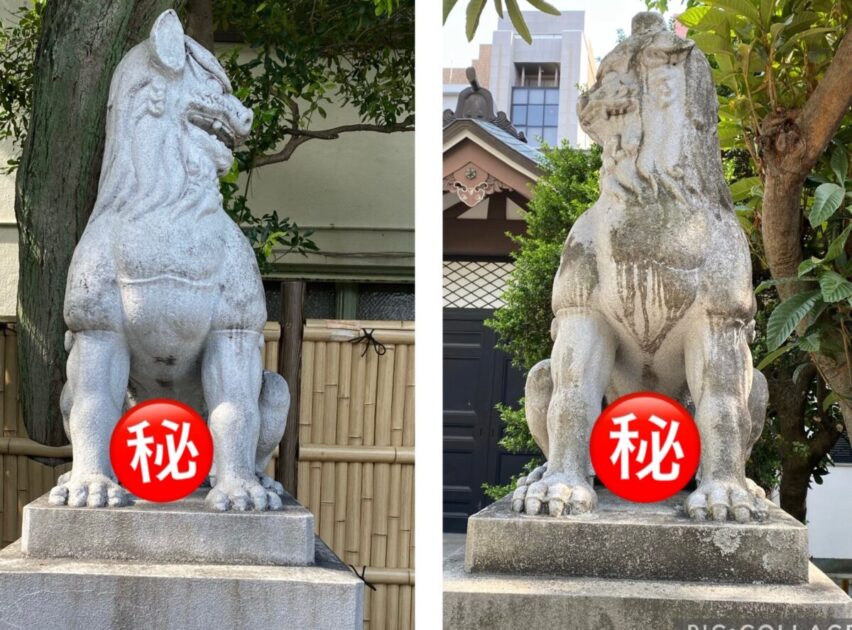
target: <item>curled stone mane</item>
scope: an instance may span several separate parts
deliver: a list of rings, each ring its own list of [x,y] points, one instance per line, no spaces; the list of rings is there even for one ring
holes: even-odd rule
[[[143,42],[130,51],[122,60],[116,69],[110,86],[107,117],[107,134],[97,200],[90,220],[117,215],[129,221],[158,209],[168,209],[170,216],[178,216],[191,209],[198,195],[190,194],[194,180],[198,180],[199,170],[193,162],[184,124],[179,126],[180,132],[175,135],[173,125],[168,124],[168,112],[152,111],[152,103],[168,108],[167,82],[160,71],[149,59],[148,46]]]
[[[680,203],[711,208],[716,214],[720,207],[732,212],[733,204],[724,181],[717,133],[718,111],[716,94],[709,63],[692,41],[683,39],[667,30],[659,13],[646,12],[634,16],[631,36],[621,43],[602,60],[595,85],[580,103],[581,120],[592,137],[604,147],[606,163],[607,146],[616,137],[610,163],[624,161],[610,168],[616,176],[602,179],[602,188],[615,185],[636,197],[649,201],[664,194]],[[610,121],[611,108],[619,118]],[[632,99],[630,108],[623,104]],[[586,108],[589,102],[598,106]]]

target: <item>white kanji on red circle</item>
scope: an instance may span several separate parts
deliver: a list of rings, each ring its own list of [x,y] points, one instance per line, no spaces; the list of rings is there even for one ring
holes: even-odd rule
[[[153,436],[145,435],[145,430],[151,426],[147,419],[126,428],[134,436],[127,440],[127,446],[135,449],[130,465],[133,470],[139,470],[143,483],[151,483],[151,460],[153,454],[153,466],[157,468],[156,478],[161,481],[168,477],[177,480],[191,479],[196,473],[196,461],[199,453],[193,441],[189,439],[190,423],[186,422],[178,423],[164,418],[160,424],[170,432],[165,435],[165,444],[156,440]],[[183,471],[179,467],[187,450],[190,456]]]
[[[675,420],[667,421],[652,414],[648,419],[657,429],[651,431],[650,452],[650,461],[634,474],[639,479],[643,479],[649,475],[656,481],[670,481],[676,479],[680,472],[680,463],[671,461],[670,469],[665,473],[662,469],[662,464],[672,450],[677,461],[684,458],[683,448],[677,438],[679,422]],[[641,466],[648,460],[648,440],[638,440],[639,432],[630,428],[630,423],[638,419],[634,413],[629,414],[612,418],[612,423],[618,426],[618,430],[610,432],[610,438],[618,440],[609,460],[614,464],[619,463],[620,479],[625,480],[631,479],[630,463],[634,461]],[[665,439],[661,437],[666,428]]]

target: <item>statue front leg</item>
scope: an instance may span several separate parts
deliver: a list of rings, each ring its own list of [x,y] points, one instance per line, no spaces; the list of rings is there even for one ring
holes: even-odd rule
[[[123,334],[105,330],[74,332],[67,367],[67,382],[63,392],[63,412],[67,411],[67,428],[73,447],[73,461],[71,473],[61,477],[58,485],[51,490],[48,501],[53,505],[67,505],[77,507],[123,506],[129,503],[129,495],[115,480],[109,456],[110,439],[115,426],[121,416],[129,378],[129,351]]]
[[[749,451],[756,438],[753,434],[755,429],[749,402],[753,381],[752,361],[744,322],[734,317],[708,314],[703,319],[695,331],[686,335],[685,359],[688,385],[696,408],[695,419],[701,438],[700,482],[698,488],[687,498],[686,509],[692,519],[701,520],[711,517],[719,522],[729,518],[742,522],[762,518],[766,511],[763,500],[753,492],[745,475],[745,462]]]
[[[594,510],[597,502],[595,493],[589,481],[590,465],[588,457],[589,439],[592,427],[601,410],[601,403],[611,375],[617,341],[609,325],[599,313],[583,309],[568,309],[557,314],[554,346],[552,351],[550,368],[553,388],[547,412],[547,468],[540,480],[530,484],[524,495],[523,510],[530,514],[537,514],[544,506],[551,516],[558,516],[565,512],[579,514]],[[517,500],[512,500],[516,510],[521,506]]]
[[[202,364],[202,382],[209,415],[209,426],[213,437],[216,472],[215,484],[205,499],[209,507],[221,511],[230,510],[276,510],[282,508],[282,502],[275,492],[263,487],[256,476],[256,457],[261,428],[261,418],[259,406],[262,378],[260,347],[262,335],[256,331],[234,330],[221,330],[210,333]]]

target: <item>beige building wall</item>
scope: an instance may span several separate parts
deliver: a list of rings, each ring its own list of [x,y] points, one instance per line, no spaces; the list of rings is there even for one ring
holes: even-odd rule
[[[299,147],[289,161],[257,169],[253,174],[250,189],[250,206],[259,216],[277,209],[280,217],[289,217],[301,227],[315,229],[313,239],[322,251],[305,257],[291,253],[279,261],[279,269],[273,276],[333,279],[414,281],[414,133],[390,133],[354,132],[331,141],[313,140]],[[0,321],[14,317],[18,275],[18,242],[14,211],[14,175],[0,175]],[[326,107],[329,118],[315,121],[318,129],[359,121],[356,110]],[[21,0],[0,0],[0,20],[7,24],[12,10]],[[0,142],[0,164],[5,164],[12,154],[10,142]]]

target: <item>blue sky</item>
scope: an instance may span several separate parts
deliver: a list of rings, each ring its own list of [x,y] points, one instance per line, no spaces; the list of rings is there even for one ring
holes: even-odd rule
[[[634,14],[645,9],[643,0],[550,0],[551,4],[562,10],[584,10],[586,14],[586,32],[596,57],[602,57],[615,46],[617,29],[621,28],[629,34],[630,20]],[[491,34],[497,23],[497,17],[492,0],[488,1],[473,43],[468,43],[464,34],[464,22],[467,0],[459,0],[443,29],[443,67],[458,67],[465,66],[478,55],[478,47],[480,43],[491,43]],[[683,0],[670,0],[670,13],[679,13],[685,3]],[[534,10],[523,0],[519,0],[522,10]]]

